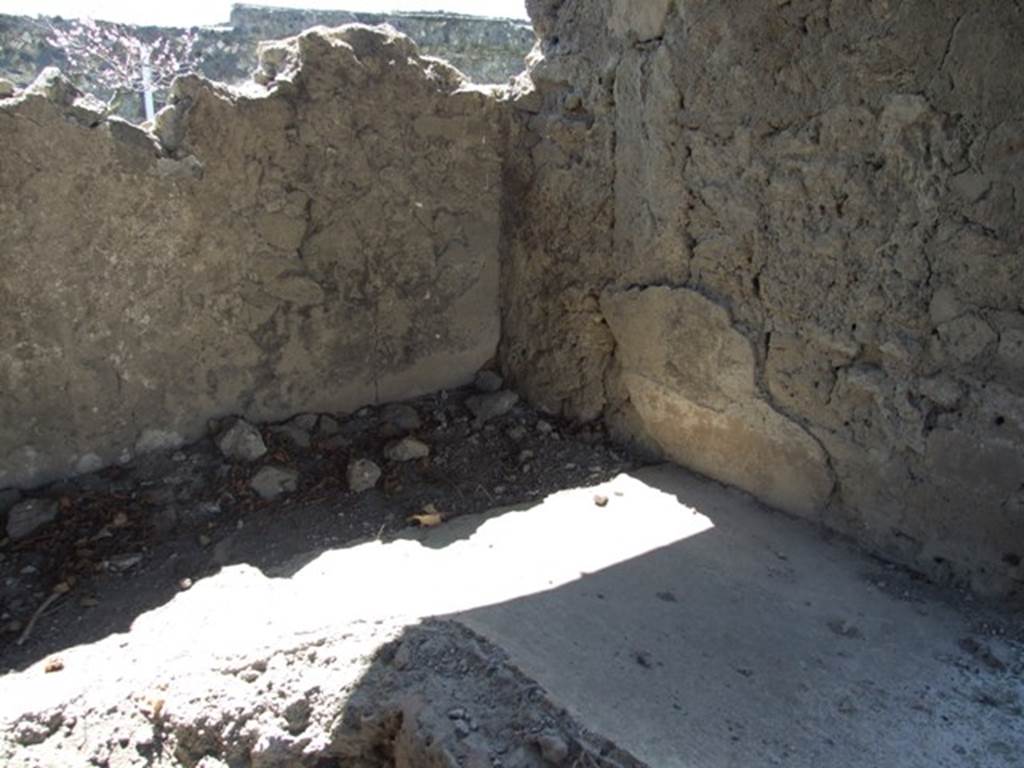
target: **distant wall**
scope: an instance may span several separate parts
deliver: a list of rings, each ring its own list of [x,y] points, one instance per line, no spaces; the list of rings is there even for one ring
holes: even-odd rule
[[[344,411],[464,383],[494,354],[500,330],[497,305],[500,168],[496,106],[491,95],[465,87],[454,69],[420,59],[409,41],[361,26],[309,34],[267,48],[260,80],[241,95],[197,78],[182,80],[152,134],[118,119],[105,120],[62,79],[53,74],[0,106],[0,487],[32,485],[198,437],[211,417],[240,412],[254,419],[281,419],[301,411]]]
[[[439,13],[356,13],[345,11],[307,10],[244,5],[234,5],[229,21],[223,26],[197,28],[197,72],[210,79],[235,84],[248,80],[257,65],[256,47],[260,41],[281,39],[318,25],[333,27],[351,23],[386,24],[413,38],[422,54],[446,59],[473,81],[481,83],[502,83],[525,69],[525,59],[536,38],[528,22],[504,19],[494,19]],[[26,87],[45,66],[57,66],[67,72],[67,61],[63,52],[47,42],[48,25],[64,29],[69,21],[58,18],[35,18],[0,14],[0,76]],[[99,21],[99,27],[125,31],[147,42],[182,34],[184,29],[122,25]],[[95,78],[95,73],[85,73],[77,84],[84,90],[107,100],[112,96]],[[138,99],[125,103],[119,114],[136,119],[142,115]]]
[[[582,419],[603,418],[621,435],[712,477],[748,490],[770,503],[850,535],[879,553],[937,576],[969,579],[981,590],[1024,588],[1024,67],[1024,10],[1020,3],[972,3],[967,0],[849,3],[804,0],[782,3],[726,3],[703,0],[530,0],[528,5],[541,41],[541,52],[516,100],[520,116],[506,175],[507,193],[522,204],[506,213],[503,362],[523,392],[543,407]]]

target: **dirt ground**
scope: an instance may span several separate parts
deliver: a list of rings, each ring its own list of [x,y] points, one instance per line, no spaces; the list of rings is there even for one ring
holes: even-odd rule
[[[127,464],[36,490],[27,497],[56,500],[60,510],[58,519],[18,541],[0,540],[0,670],[19,670],[61,649],[125,631],[138,615],[162,604],[199,579],[227,565],[247,562],[269,575],[286,575],[324,550],[367,538],[386,539],[416,523],[411,515],[437,512],[444,519],[535,501],[556,490],[603,481],[637,463],[595,428],[570,426],[519,404],[483,423],[466,408],[466,399],[479,394],[472,387],[429,396],[396,407],[365,408],[353,414],[310,415],[283,425],[259,425],[268,453],[254,462],[226,460],[214,441],[226,423],[211,424],[210,437],[176,451],[146,455]],[[264,465],[298,471],[297,490],[272,500],[261,499],[248,483]],[[383,472],[375,488],[358,494],[349,489],[345,471],[355,459],[371,459]],[[383,457],[389,445],[410,434],[429,446],[429,457],[394,462]]]

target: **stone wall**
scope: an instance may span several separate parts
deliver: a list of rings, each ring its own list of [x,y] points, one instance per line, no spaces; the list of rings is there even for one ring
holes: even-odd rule
[[[209,417],[238,411],[258,420],[343,409],[460,383],[493,353],[502,323],[499,359],[520,392],[540,407],[579,421],[604,421],[618,436],[850,537],[878,553],[938,578],[968,580],[981,591],[1010,592],[1024,584],[1024,70],[1015,64],[1024,43],[1024,13],[1014,2],[979,6],[963,0],[855,4],[817,0],[729,5],[701,0],[530,0],[539,43],[527,74],[505,89],[469,89],[449,67],[419,59],[406,39],[355,27],[264,47],[259,84],[235,91],[194,78],[183,80],[152,133],[96,114],[57,79],[0,103],[0,227],[5,234],[0,296],[0,485],[22,485],[194,437]]]
[[[153,132],[102,115],[55,71],[46,72],[35,85],[0,104],[0,488],[32,485],[70,473],[92,470],[149,450],[169,448],[203,434],[209,418],[238,413],[260,420],[283,419],[301,411],[344,411],[465,383],[495,352],[500,329],[497,305],[500,172],[498,112],[490,94],[467,86],[455,69],[420,57],[408,39],[365,26],[309,33],[264,47],[259,81],[238,92],[195,77],[179,81]]]
[[[1004,591],[1024,583],[1024,126],[1024,12],[1019,3],[976,4],[963,0],[851,3],[816,1],[727,4],[702,0],[531,0],[528,5],[541,41],[530,79],[517,85],[518,118],[506,169],[506,198],[523,202],[506,212],[502,361],[523,392],[545,408],[581,419],[603,418],[619,433],[649,449],[852,537],[881,554],[938,577],[969,578],[978,589]]]
[[[236,85],[248,80],[257,66],[257,48],[259,41],[283,39],[318,25],[333,27],[351,23],[386,24],[414,39],[423,55],[445,59],[476,83],[504,83],[525,69],[525,58],[536,40],[532,29],[527,22],[439,13],[362,13],[341,11],[286,9],[260,6],[235,5],[226,26],[192,28],[196,35],[195,62],[196,72],[210,79]],[[107,101],[114,95],[98,81],[95,72],[70,73],[64,52],[47,41],[52,28],[66,29],[70,23],[68,19],[0,15],[0,76],[25,87],[47,66],[57,66],[76,79],[77,86]],[[178,39],[187,31],[182,29],[125,25],[99,21],[99,27],[130,35],[150,44],[164,38]],[[135,120],[142,116],[140,99],[127,99],[118,113]],[[158,105],[165,101],[166,91],[157,91]]]

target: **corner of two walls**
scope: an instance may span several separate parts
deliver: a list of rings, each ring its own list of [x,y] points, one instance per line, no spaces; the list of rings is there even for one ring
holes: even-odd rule
[[[459,75],[442,63],[421,59],[406,38],[364,27],[312,31],[265,48],[260,76],[265,86],[233,91],[195,77],[179,81],[174,105],[159,115],[152,132],[104,115],[55,72],[48,72],[31,88],[0,102],[0,232],[0,487],[28,487],[197,439],[209,419],[235,413],[256,420],[279,420],[304,411],[338,412],[463,384],[495,354],[498,338],[500,152],[498,107],[492,95],[463,86]]]
[[[1015,63],[1024,42],[1024,19],[1017,7],[920,0],[855,12],[820,0],[734,6],[693,0],[528,0],[540,40],[529,71],[502,95],[463,87],[450,68],[418,57],[406,39],[359,27],[313,32],[264,48],[261,90],[230,91],[197,79],[186,79],[152,133],[103,117],[56,78],[0,103],[0,228],[5,233],[0,296],[0,487],[32,485],[198,437],[209,418],[234,413],[269,421],[304,411],[339,411],[464,383],[494,353],[501,325],[500,362],[519,390],[539,407],[580,420],[604,419],[619,436],[821,524],[937,578],[968,580],[979,590],[1006,593],[1022,587],[1024,547],[1024,72]]]
[[[965,581],[981,592],[1008,594],[1024,586],[1024,72],[1014,63],[1024,43],[1024,11],[1012,4],[982,7],[966,2],[877,3],[862,12],[818,0],[773,5],[664,0],[647,3],[534,0],[528,5],[540,38],[530,75],[513,100],[519,115],[506,167],[505,211],[502,362],[524,393],[543,408],[583,420],[603,418],[614,431],[690,468],[749,491],[771,505],[826,525],[884,556],[943,580]]]

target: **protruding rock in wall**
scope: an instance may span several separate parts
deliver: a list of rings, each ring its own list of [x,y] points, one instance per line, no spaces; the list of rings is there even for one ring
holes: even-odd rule
[[[340,411],[465,383],[493,355],[498,341],[499,134],[497,106],[489,93],[466,85],[453,68],[421,57],[408,38],[378,29],[354,26],[334,30],[318,29],[264,48],[259,84],[236,91],[196,78],[178,81],[171,106],[159,115],[153,133],[101,114],[53,71],[32,88],[0,103],[0,387],[0,487],[32,485],[70,472],[93,470],[139,452],[170,447],[201,435],[209,418],[237,412],[256,420],[283,418],[300,411]]]
[[[969,578],[980,590],[1020,590],[1024,577],[1024,73],[1024,9],[1018,4],[923,1],[858,5],[806,0],[780,4],[603,0],[532,0],[527,4],[541,39],[527,79],[517,85],[517,154],[508,159],[506,195],[525,202],[526,211],[506,212],[503,362],[525,394],[546,408],[584,419],[601,417],[632,439],[788,510],[820,521],[891,557],[938,577]]]
[[[833,484],[826,457],[819,444],[797,424],[772,408],[756,391],[756,359],[751,341],[733,326],[726,310],[693,290],[660,287],[606,293],[600,307],[613,333],[623,384],[650,437],[675,461],[734,485],[740,485],[774,506],[812,516],[827,503]]]

